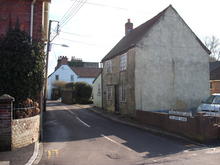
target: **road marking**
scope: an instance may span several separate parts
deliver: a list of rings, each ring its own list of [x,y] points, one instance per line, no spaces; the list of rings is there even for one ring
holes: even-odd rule
[[[103,134],[101,134],[101,136],[110,141],[113,143],[114,143],[126,149],[127,150],[134,152],[133,151],[133,150],[125,146],[120,143],[119,143],[116,141],[108,137]]]
[[[92,127],[83,121],[78,117],[75,118],[78,120],[86,126],[88,127]]]
[[[37,158],[39,150],[39,143],[37,142],[35,142],[34,152],[32,156],[29,160],[25,165],[32,165],[36,158]]]
[[[48,150],[47,152],[47,156],[49,160],[52,156],[57,157],[59,155],[59,151],[56,149],[52,150]]]
[[[68,112],[77,117],[76,118],[76,119],[86,126],[88,127],[92,127],[90,125],[83,121],[77,116],[76,115],[74,112],[68,110]]]

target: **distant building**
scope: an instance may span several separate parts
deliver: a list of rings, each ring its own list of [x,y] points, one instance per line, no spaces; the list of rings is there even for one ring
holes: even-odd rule
[[[92,68],[99,68],[99,63],[97,62],[85,62],[81,60],[83,59],[72,57],[70,61],[67,60],[69,59],[65,56],[61,56],[58,58],[57,67],[56,65],[55,70],[59,68],[61,65],[65,64],[70,66],[71,67],[77,67]]]
[[[58,81],[71,82],[85,82],[92,85],[93,82],[96,77],[100,74],[101,70],[101,68],[95,67],[87,67],[87,63],[88,64],[91,64],[88,62],[84,62],[83,67],[81,66],[75,66],[77,65],[71,66],[69,64],[68,58],[63,56],[64,57],[59,57],[58,62],[56,68],[54,72],[48,76],[47,97],[49,99],[51,99],[53,88],[55,88],[55,86],[53,84]],[[100,63],[96,63],[98,67],[98,65]]]

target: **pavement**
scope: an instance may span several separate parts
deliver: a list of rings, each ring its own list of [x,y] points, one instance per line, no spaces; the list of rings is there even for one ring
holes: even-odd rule
[[[0,165],[29,165],[27,164],[32,157],[35,150],[35,143],[34,143],[32,144],[31,144],[25,147],[11,151],[4,152],[0,152]]]

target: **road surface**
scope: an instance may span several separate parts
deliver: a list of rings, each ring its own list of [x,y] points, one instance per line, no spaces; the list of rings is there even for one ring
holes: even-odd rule
[[[157,136],[140,129],[115,122],[102,117],[92,112],[88,109],[84,109],[73,105],[67,105],[57,102],[48,102],[44,123],[44,135],[43,133],[44,140],[43,147],[44,145],[43,155],[39,165],[146,165],[150,164],[171,165],[197,165],[195,164],[204,165],[219,165],[220,159],[220,148],[211,148],[203,147],[181,140],[169,137]]]

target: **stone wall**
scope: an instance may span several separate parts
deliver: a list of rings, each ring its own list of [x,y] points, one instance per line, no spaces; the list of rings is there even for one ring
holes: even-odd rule
[[[16,119],[12,121],[12,141],[11,148],[14,149],[23,147],[35,142],[39,140],[40,126],[40,115],[38,115],[33,117],[21,119]]]
[[[117,56],[111,59],[112,67],[112,72],[107,72],[106,67],[106,61],[104,64],[103,73],[102,71],[103,81],[103,89],[102,93],[103,99],[103,108],[108,111],[113,112],[118,112],[122,114],[125,114],[133,116],[135,115],[135,104],[134,81],[134,77],[135,77],[134,73],[135,63],[134,64],[135,57],[134,59],[135,53],[135,48],[131,48],[126,52],[121,55],[127,55],[127,65],[126,70],[121,71],[120,68],[120,56]],[[124,101],[120,100],[120,86],[121,88],[123,83],[124,85],[126,90],[125,91],[125,99]],[[112,95],[111,99],[107,99],[107,87],[111,87],[112,93]]]

